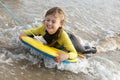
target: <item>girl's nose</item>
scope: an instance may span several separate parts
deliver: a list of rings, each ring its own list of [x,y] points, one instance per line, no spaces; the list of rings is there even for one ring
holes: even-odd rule
[[[50,21],[46,22],[50,25],[52,24],[52,21]]]

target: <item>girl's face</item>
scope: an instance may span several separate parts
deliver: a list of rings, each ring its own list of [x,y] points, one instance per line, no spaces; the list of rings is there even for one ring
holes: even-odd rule
[[[45,17],[45,24],[46,30],[47,30],[49,34],[53,34],[57,31],[59,27],[62,27],[61,23],[61,19],[60,18],[53,15],[49,15]]]

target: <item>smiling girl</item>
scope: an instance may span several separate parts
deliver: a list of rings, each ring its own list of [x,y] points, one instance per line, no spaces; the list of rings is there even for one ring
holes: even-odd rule
[[[46,12],[45,17],[43,21],[43,25],[36,28],[35,28],[28,30],[23,31],[23,33],[21,33],[20,38],[21,40],[22,36],[32,36],[32,34],[33,33],[33,34],[39,36],[37,35],[43,36],[44,40],[46,41],[48,46],[54,47],[57,48],[61,48],[66,51],[66,54],[62,54],[61,52],[56,53],[60,55],[59,56],[55,58],[56,63],[57,62],[60,62],[64,60],[77,58],[78,55],[76,49],[77,51],[76,47],[73,46],[77,44],[72,45],[74,44],[73,43],[77,41],[72,42],[74,41],[73,40],[77,39],[73,36],[72,37],[71,39],[70,35],[71,36],[71,34],[69,35],[66,31],[64,31],[63,27],[65,23],[66,19],[64,11],[60,8],[58,7],[54,7],[50,9]],[[78,42],[77,45],[79,45]],[[29,32],[33,32],[32,33],[31,33]],[[72,39],[72,41],[70,40]]]

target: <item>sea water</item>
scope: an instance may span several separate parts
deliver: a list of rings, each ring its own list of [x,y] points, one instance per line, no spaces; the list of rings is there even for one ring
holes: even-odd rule
[[[2,1],[14,12],[14,14],[24,22],[24,24],[28,26],[27,29],[32,28],[38,25],[41,25],[44,18],[45,12],[52,7],[57,6],[63,8],[65,12],[67,17],[67,21],[65,26],[63,28],[73,33],[77,36],[79,40],[82,45],[97,46],[100,53],[96,54],[89,54],[87,59],[84,59],[76,63],[69,63],[71,64],[63,63],[58,63],[53,60],[53,59],[46,57],[42,55],[30,48],[29,48],[22,44],[19,38],[20,33],[24,30],[24,27],[19,25],[4,9],[1,5],[0,8],[0,66],[0,80],[54,80],[120,80],[120,25],[120,1],[118,0],[71,0],[73,1],[65,0],[32,0],[6,0]]]

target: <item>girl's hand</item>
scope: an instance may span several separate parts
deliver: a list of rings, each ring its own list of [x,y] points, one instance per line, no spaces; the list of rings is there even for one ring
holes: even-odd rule
[[[55,58],[56,63],[57,62],[60,62],[64,60],[67,60],[69,58],[69,54],[65,53],[67,54],[64,54],[60,52],[57,53],[59,56]]]

